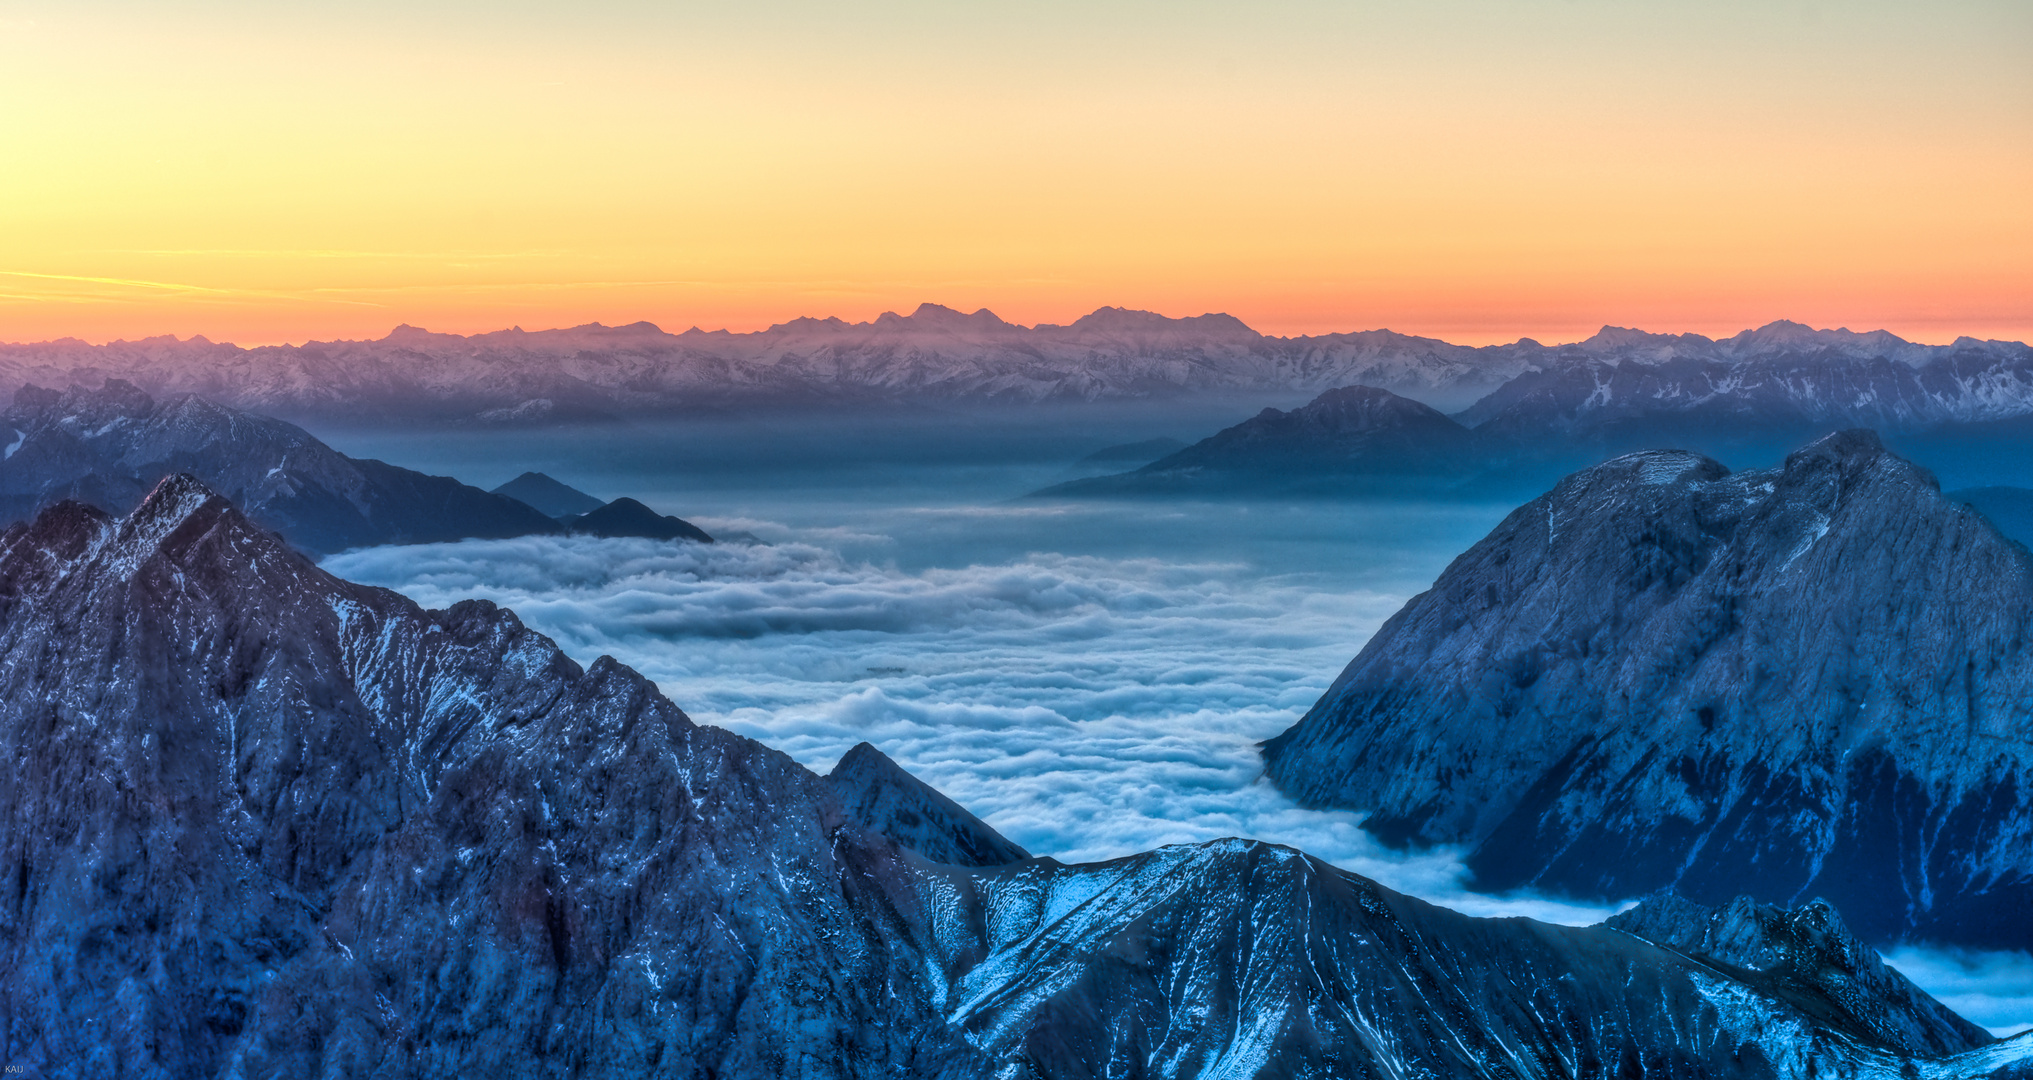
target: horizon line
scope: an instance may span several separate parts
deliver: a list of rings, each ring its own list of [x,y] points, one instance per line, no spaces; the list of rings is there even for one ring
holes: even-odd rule
[[[967,321],[985,318],[983,328],[1029,333],[1072,329],[1092,318],[1109,313],[1152,317],[1155,329],[1181,329],[1202,319],[1223,320],[1264,340],[1288,342],[1366,334],[1382,334],[1476,350],[1532,345],[1552,349],[1585,344],[1608,333],[1621,332],[1664,338],[1696,338],[1714,343],[1780,326],[1799,327],[1813,333],[1867,337],[1882,334],[1904,344],[1939,349],[1963,340],[2021,344],[2025,341],[1958,334],[1942,345],[1909,339],[1882,327],[1859,331],[1844,327],[1821,327],[1781,317],[1722,336],[1711,336],[1694,331],[1656,331],[1604,322],[1592,335],[1570,341],[1544,342],[1527,334],[1481,345],[1465,345],[1429,334],[1408,333],[1381,327],[1286,335],[1263,333],[1227,312],[1211,311],[1189,316],[1171,316],[1150,310],[1105,305],[1070,322],[1023,324],[1006,321],[985,306],[969,312],[926,300],[906,316],[889,309],[864,322],[851,322],[838,316],[797,316],[756,330],[704,329],[696,324],[676,333],[648,320],[609,324],[598,321],[528,330],[518,324],[466,334],[431,330],[402,321],[379,338],[309,338],[243,345],[230,341],[216,341],[201,332],[182,338],[171,332],[135,338],[119,337],[95,341],[72,334],[32,341],[0,341],[0,348],[20,348],[75,342],[95,349],[168,340],[182,345],[196,342],[249,351],[267,348],[303,348],[320,344],[360,344],[385,342],[405,332],[465,340],[511,334],[542,335],[582,330],[628,330],[640,328],[674,339],[700,336],[745,338],[789,330],[808,323],[839,330],[880,329],[885,323],[916,323],[922,316],[949,316]]]

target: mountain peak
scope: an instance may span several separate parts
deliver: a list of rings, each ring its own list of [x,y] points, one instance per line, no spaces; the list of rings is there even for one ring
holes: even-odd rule
[[[2032,826],[2033,722],[2020,705],[2033,690],[2033,655],[2025,647],[2033,601],[2033,560],[1975,513],[1942,497],[1926,471],[1895,456],[1869,431],[1842,431],[1795,452],[1781,468],[1735,473],[1700,455],[1662,450],[1630,455],[1573,474],[1511,514],[1379,629],[1304,719],[1264,745],[1269,777],[1302,802],[1369,810],[1364,827],[1390,842],[1460,843],[1482,888],[1549,887],[1607,899],[1671,887],[1704,902],[1747,891],[1768,902],[1827,895],[1871,941],[1924,936],[2023,948],[2033,934],[2010,910],[2027,902],[2032,855],[2003,841]],[[1943,845],[1917,853],[1902,837],[1942,835]]]
[[[1150,311],[1109,306],[1104,306],[1074,321],[1068,329],[1108,333],[1152,333],[1190,331],[1231,337],[1245,335],[1251,339],[1262,336],[1238,319],[1225,313],[1208,313],[1197,316],[1174,318]]]
[[[145,548],[155,546],[208,506],[238,516],[227,501],[196,477],[186,473],[173,473],[163,477],[121,525],[119,536],[123,543]]]
[[[1990,1035],[1927,996],[1848,930],[1834,906],[1817,898],[1789,910],[1740,896],[1716,909],[1668,893],[1656,895],[1601,924],[1690,957],[1757,972],[1799,988],[1863,1039],[1910,1053],[1932,1057],[1990,1043]]]
[[[844,755],[826,778],[851,819],[936,863],[967,866],[996,866],[1027,860],[1031,856],[959,804],[916,777],[868,742],[861,742]]]

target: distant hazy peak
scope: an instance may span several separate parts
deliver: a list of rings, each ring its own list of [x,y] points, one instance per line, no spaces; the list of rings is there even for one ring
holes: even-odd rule
[[[582,515],[561,519],[569,532],[607,538],[631,537],[666,540],[680,539],[712,544],[715,540],[702,529],[680,518],[660,514],[633,498],[621,497]]]
[[[514,479],[493,489],[491,493],[515,499],[553,518],[562,518],[590,513],[604,505],[603,501],[539,472],[527,471]]]

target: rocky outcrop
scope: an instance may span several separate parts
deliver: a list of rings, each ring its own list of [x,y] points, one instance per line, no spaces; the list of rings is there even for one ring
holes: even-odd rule
[[[968,866],[995,866],[1027,860],[1030,854],[940,792],[916,778],[870,744],[863,742],[850,749],[826,777],[849,819],[882,834],[931,862]]]
[[[1858,1041],[1924,1057],[1958,1053],[1990,1042],[1987,1033],[1932,999],[1886,963],[1876,951],[1849,932],[1833,907],[1817,899],[1790,911],[1741,897],[1720,908],[1710,908],[1664,893],[1607,920],[1604,924],[1762,985]]]
[[[1631,897],[1669,886],[1711,904],[1744,894],[1781,904],[1828,896],[1871,941],[1917,936],[2007,948],[2033,945],[2033,768],[2033,560],[1967,507],[1941,497],[1930,475],[1891,454],[1867,431],[1849,431],[1806,446],[1776,470],[1735,474],[1693,453],[1636,454],[1578,473],[1514,513],[1384,625],[1300,723],[1264,746],[1271,780],[1308,803],[1369,809],[1365,827],[1395,842],[1469,844],[1470,865],[1488,888],[1533,885],[1599,897]]]
[[[1916,937],[2025,949],[2033,937],[2033,721],[2033,559],[1974,512],[1941,497],[1930,475],[1886,451],[1868,431],[1823,438],[1772,470],[1735,475],[1701,456],[1667,451],[1631,455],[1576,474],[1512,514],[1382,627],[1304,719],[1264,747],[1270,778],[1306,803],[1370,810],[1365,826],[1393,842],[1464,843],[1479,880],[1495,889],[1528,884],[1597,897],[1638,896],[1669,885],[1708,904],[1745,894],[1779,904],[1827,896],[1870,941]]]
[[[942,842],[983,847],[993,835],[869,749],[823,780],[761,744],[698,725],[611,658],[579,666],[512,615],[483,601],[428,612],[389,592],[331,578],[198,482],[168,477],[122,521],[76,502],[0,533],[0,1023],[6,1064],[38,1077],[1895,1076],[1910,1073],[1909,1029],[1936,1032],[1955,1051],[1953,1025],[1928,1027],[1931,1002],[1814,993],[1806,966],[1729,965],[1614,930],[1477,919],[1426,906],[1289,850],[1241,840],[1175,847],[1089,867],[1034,860],[975,867],[909,853],[881,830],[933,851]],[[1968,1078],[2021,1067],[2023,1049],[1976,1034],[1926,1075]]]
[[[0,786],[0,860],[9,881],[0,909],[0,1005],[9,1062],[45,1077],[356,1076],[771,1076],[980,1075],[978,1054],[944,1025],[913,942],[915,882],[893,845],[839,821],[825,784],[782,755],[722,731],[695,726],[641,677],[606,658],[584,670],[505,611],[478,601],[426,613],[397,595],[329,577],[193,480],[170,477],[124,522],[69,503],[7,532],[0,556],[0,745],[13,766]]]
[[[305,550],[324,554],[359,546],[563,532],[557,524],[521,502],[441,477],[342,455],[295,425],[221,406],[189,394],[159,402],[131,384],[111,379],[100,390],[23,388],[0,422],[14,433],[0,465],[0,521],[25,519],[41,507],[69,498],[118,514],[128,512],[162,477],[179,471],[194,474]]]
[[[1044,496],[1225,493],[1358,494],[1446,489],[1486,466],[1473,433],[1429,406],[1373,387],[1351,386],[1327,391],[1303,407],[1289,411],[1266,409],[1251,419],[1128,473],[1065,482],[1037,493]]]

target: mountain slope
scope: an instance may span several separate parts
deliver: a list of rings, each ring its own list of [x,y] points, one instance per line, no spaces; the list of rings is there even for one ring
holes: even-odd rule
[[[993,866],[1028,860],[1029,853],[1000,834],[958,804],[909,773],[865,741],[854,746],[825,778],[849,817],[933,862],[967,866]]]
[[[1579,473],[1515,512],[1382,627],[1307,716],[1264,747],[1269,777],[1303,802],[1372,810],[1365,826],[1390,840],[1467,844],[1478,879],[1493,889],[1528,883],[1596,897],[1636,896],[1670,884],[1702,902],[1721,903],[1742,892],[1781,904],[1824,895],[1873,941],[1915,936],[2002,947],[2033,946],[2033,792],[2033,559],[1974,512],[1941,497],[1931,476],[1886,451],[1869,432],[1845,432],[1793,454],[1781,469],[1735,475],[1701,456],[1665,451],[1628,456]]]
[[[553,518],[562,518],[588,513],[605,505],[602,501],[539,472],[529,471],[504,484],[492,489],[492,493],[516,499]]]
[[[1375,387],[1353,386],[1330,390],[1291,412],[1272,409],[1131,472],[1066,482],[1038,494],[1063,496],[1218,492],[1240,490],[1252,493],[1336,493],[1410,490],[1429,491],[1455,483],[1482,467],[1475,435],[1433,408]]]
[[[483,1076],[1544,1076],[1617,1071],[1693,1077],[1973,1077],[2016,1067],[2020,1049],[1956,1030],[1926,1002],[1861,982],[1859,997],[1807,1007],[1811,963],[1747,976],[1616,930],[1470,918],[1421,904],[1282,848],[1231,840],[1072,868],[1041,859],[991,869],[928,863],[853,820],[840,794],[870,787],[821,779],[760,744],[692,722],[637,674],[605,658],[584,670],[506,611],[480,601],[426,612],[395,594],[333,579],[190,477],[172,476],[123,521],[69,502],[0,533],[0,746],[14,766],[0,781],[0,1001],[10,1066],[48,1077]],[[1917,1032],[1960,1054],[1916,1065],[1902,1041]],[[895,789],[904,779],[867,753],[856,767]],[[1839,961],[1844,939],[1826,934],[1800,946]]]
[[[97,390],[23,388],[0,420],[14,434],[0,466],[0,521],[26,518],[38,508],[68,497],[114,512],[130,510],[164,476],[181,471],[198,475],[306,550],[327,553],[358,546],[562,532],[560,526],[519,501],[377,461],[347,458],[294,425],[220,406],[191,394],[160,402],[130,384],[111,379]]]
[[[45,1076],[380,1075],[755,1075],[840,1076],[977,1074],[976,1057],[938,1018],[909,939],[910,877],[893,846],[841,823],[825,785],[779,753],[689,720],[635,673],[605,659],[584,671],[507,612],[477,601],[426,613],[395,594],[331,579],[188,478],[168,478],[122,523],[69,503],[7,532],[0,561],[0,738],[16,768],[0,792],[9,888],[0,908],[0,958],[12,1061]]]
[[[633,498],[622,497],[582,515],[560,519],[560,523],[570,532],[601,537],[638,537],[663,540],[680,539],[712,544],[715,539],[695,525],[673,516],[661,515]]]
[[[987,870],[932,868],[940,960],[951,976],[948,1015],[996,1059],[1025,1061],[1034,1075],[1437,1077],[1673,1076],[1707,1077],[1900,1076],[1910,1055],[1965,1054],[1978,1064],[1938,1063],[1940,1076],[1987,1075],[1991,1038],[1892,976],[1839,1000],[1819,991],[1862,947],[1839,930],[1804,943],[1774,935],[1767,948],[1791,947],[1797,965],[1733,970],[1609,927],[1566,928],[1517,919],[1479,920],[1428,905],[1279,846],[1230,840],[1171,847],[1101,864],[1065,867],[1046,860]],[[1918,997],[1877,997],[1886,985]]]

